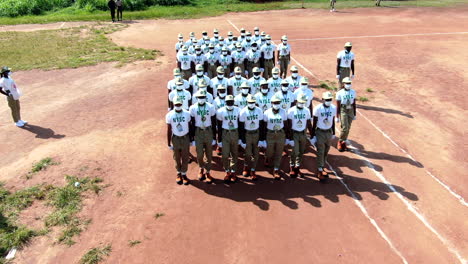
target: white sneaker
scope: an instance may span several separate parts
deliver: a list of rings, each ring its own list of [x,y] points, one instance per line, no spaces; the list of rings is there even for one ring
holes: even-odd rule
[[[19,122],[20,122],[24,125],[25,125],[29,122],[23,120],[19,120]]]
[[[19,121],[14,124],[18,127],[22,127],[25,125]]]

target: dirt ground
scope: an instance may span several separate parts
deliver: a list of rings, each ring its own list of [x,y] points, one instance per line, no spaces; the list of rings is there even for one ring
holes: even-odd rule
[[[82,214],[93,221],[72,247],[53,244],[53,237],[39,237],[18,253],[14,263],[76,263],[91,247],[111,243],[113,250],[105,263],[417,263],[465,263],[468,256],[468,215],[466,200],[467,145],[463,139],[467,130],[468,63],[467,35],[468,11],[467,6],[455,8],[389,8],[344,10],[334,13],[323,10],[297,10],[231,14],[213,18],[186,20],[133,21],[129,28],[111,35],[112,40],[121,45],[161,50],[166,55],[152,62],[137,62],[117,69],[112,63],[69,70],[15,72],[14,77],[25,94],[22,100],[23,118],[32,124],[24,130],[13,126],[6,103],[0,105],[0,179],[10,187],[28,186],[42,182],[63,182],[63,174],[79,172],[82,166],[99,167],[105,182],[111,184],[98,198],[89,198]],[[303,179],[286,179],[281,182],[274,181],[268,171],[261,167],[259,183],[246,179],[229,186],[219,182],[211,186],[194,180],[190,186],[176,186],[171,152],[167,149],[164,117],[167,110],[166,87],[174,66],[174,44],[178,33],[209,31],[216,27],[224,34],[242,27],[249,29],[258,26],[277,40],[286,33],[292,45],[293,64],[300,65],[300,74],[310,77],[315,85],[321,80],[334,80],[336,55],[346,41],[352,41],[356,58],[356,78],[353,85],[359,96],[369,97],[369,102],[359,104],[359,113],[351,131],[352,152],[340,153],[333,147],[328,161],[339,177],[332,177],[328,184],[320,184],[313,175],[315,171],[315,151],[311,150],[305,159],[305,167],[310,173]],[[26,181],[19,177],[28,171],[32,163],[48,156],[59,159],[61,164]],[[222,179],[220,159],[216,157],[215,178]],[[196,179],[197,165],[190,164],[189,177]],[[128,240],[141,240],[141,244],[131,247]],[[315,87],[315,97],[325,91]],[[285,169],[289,160],[282,158]],[[164,213],[156,220],[155,213]]]

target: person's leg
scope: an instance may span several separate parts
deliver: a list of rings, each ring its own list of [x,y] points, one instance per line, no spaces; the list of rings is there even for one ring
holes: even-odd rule
[[[258,145],[259,139],[259,132],[256,133],[251,135],[252,155],[253,153],[253,155],[251,159],[252,162],[250,167],[251,171],[255,171],[256,169],[257,163],[259,156],[259,149]]]
[[[22,120],[21,117],[20,106],[20,102],[19,100],[15,100],[16,108],[16,115],[18,120]]]
[[[182,165],[181,160],[181,146],[179,138],[173,136],[172,138],[173,152],[173,158],[175,162],[175,167],[177,171],[177,173],[181,173],[181,169]]]
[[[273,156],[275,147],[274,140],[274,133],[268,132],[267,133],[266,140],[267,144],[266,153],[266,157],[269,164],[272,165],[273,163]]]
[[[304,153],[305,153],[307,138],[305,133],[303,133],[299,135],[299,136],[297,144],[299,145],[299,150],[298,155],[296,159],[296,164],[294,165],[298,168],[302,165],[302,161]],[[296,145],[296,142],[295,143]]]
[[[110,11],[112,20],[112,22],[115,22],[115,9],[111,9]]]
[[[16,124],[19,120],[16,113],[17,113],[16,109],[17,105],[15,101],[12,96],[8,96],[7,98],[8,104],[11,110],[11,114],[13,119]]]
[[[339,136],[340,141],[345,141],[347,138],[349,130],[349,123],[348,119],[349,119],[346,109],[342,109],[341,114],[340,112],[341,122],[340,127],[341,129],[340,134],[340,138]]]
[[[244,169],[243,174],[247,172],[248,174],[247,169],[249,166],[250,168],[252,164],[253,154],[253,147],[252,142],[253,138],[253,134],[246,133],[245,137],[246,139],[246,144],[244,162]]]
[[[285,142],[285,133],[283,132],[279,132],[277,133],[276,134],[276,146],[275,155],[274,166],[275,170],[276,170],[280,169],[282,154],[284,148]]]
[[[325,167],[327,160],[328,153],[330,149],[330,139],[332,135],[331,130],[330,132],[326,132],[325,135],[324,146],[325,144],[324,154],[324,158],[323,163],[324,161],[324,167]]]
[[[239,137],[238,136],[238,132],[236,131],[235,133],[231,132],[230,138],[230,142],[231,146],[230,145],[231,150],[231,154],[230,169],[231,173],[235,174],[236,168],[237,170],[238,152],[238,141]]]
[[[181,143],[180,149],[181,147],[181,168],[180,170],[182,174],[184,174],[188,171],[189,153],[190,141],[188,136],[182,138]]]
[[[325,149],[326,136],[324,132],[320,130],[316,130],[316,136],[317,140],[316,144],[317,152],[317,168],[319,169],[324,167],[324,163]]]
[[[197,157],[197,162],[200,169],[203,169],[204,167],[204,154],[203,139],[202,141],[203,135],[202,136],[203,131],[198,128],[196,128],[195,135],[195,141]]]
[[[226,172],[229,172],[229,158],[231,150],[230,149],[230,141],[228,137],[228,133],[226,133],[226,130],[223,130],[222,141],[223,148],[222,149],[222,160],[223,166]]]
[[[206,169],[207,173],[209,173],[211,169],[212,157],[212,151],[213,153],[212,146],[213,134],[211,129],[208,129],[204,134],[204,140],[203,138],[205,148],[204,149],[206,158],[205,162],[205,166],[204,168]]]

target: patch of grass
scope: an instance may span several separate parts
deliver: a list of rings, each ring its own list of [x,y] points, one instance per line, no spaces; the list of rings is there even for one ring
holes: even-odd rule
[[[228,12],[251,12],[267,10],[297,9],[302,7],[302,1],[288,1],[257,3],[246,2],[238,0],[194,0],[191,5],[181,6],[153,6],[141,11],[135,11],[129,12],[125,10],[123,16],[125,20],[146,19],[157,19],[161,18],[172,19],[197,18],[223,15]],[[46,23],[66,21],[109,21],[110,17],[109,12],[103,11],[89,10],[72,7],[46,12],[42,15],[38,16],[0,17],[0,25],[24,24],[35,23]],[[407,1],[382,1],[381,6],[398,7],[404,6],[425,7],[441,7],[454,6],[460,4],[466,4],[466,0],[409,0]],[[374,1],[364,0],[343,0],[336,3],[337,10],[350,8],[369,7],[375,7]],[[304,7],[308,8],[329,9],[329,1],[317,0],[304,0]]]
[[[330,80],[326,80],[324,81],[320,81],[319,83],[319,87],[323,89],[330,90],[328,91],[333,91],[337,90],[336,83],[337,82],[328,81]]]
[[[129,240],[128,244],[129,244],[130,247],[133,247],[141,243],[141,241],[139,240]]]
[[[368,98],[363,96],[360,96],[356,99],[361,102],[366,102],[370,100]]]
[[[166,214],[162,213],[156,213],[154,216],[154,217],[156,220],[164,216]]]
[[[86,253],[80,260],[80,264],[96,264],[102,261],[105,257],[109,256],[109,255],[112,250],[112,249],[111,245],[107,245],[101,248],[97,247],[98,248],[93,248]]]
[[[367,88],[366,91],[367,92],[371,93],[375,91],[371,88]]]
[[[139,60],[154,60],[158,51],[130,47],[126,48],[120,47],[107,38],[105,35],[127,27],[126,25],[120,24],[113,24],[104,26],[100,25],[92,26],[84,26],[77,28],[54,30],[45,30],[30,32],[0,32],[0,49],[10,51],[2,56],[2,63],[16,70],[44,69],[45,70],[69,68],[75,68],[83,66],[95,65],[102,62],[119,62],[118,66],[131,62]],[[37,166],[37,170],[47,167],[50,163],[44,162]],[[20,45],[13,45],[10,43],[23,43]]]
[[[47,157],[34,164],[33,165],[31,171],[26,175],[26,179],[31,179],[34,174],[47,169],[47,167],[48,167],[52,165],[57,165],[60,163],[55,161],[52,158],[48,157]]]

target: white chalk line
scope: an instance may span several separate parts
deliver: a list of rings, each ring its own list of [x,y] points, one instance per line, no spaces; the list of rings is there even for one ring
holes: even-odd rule
[[[379,35],[359,36],[338,37],[325,37],[319,38],[299,39],[290,39],[287,41],[308,41],[325,40],[346,39],[350,39],[371,38],[378,38],[393,37],[397,37],[418,36],[424,36],[445,35],[453,35],[468,34],[468,32],[436,32],[432,33],[422,33],[404,34],[384,35]]]
[[[60,27],[60,28],[64,28],[63,27],[66,23],[67,22],[63,22]]]
[[[389,189],[396,194],[399,199],[406,205],[408,210],[412,212],[433,234],[435,234],[438,239],[446,246],[451,253],[453,253],[462,264],[466,263],[466,261],[450,242],[437,232],[432,226],[418,210],[418,209],[405,199],[401,193],[397,191],[394,187],[384,176],[381,172],[377,171],[373,165],[370,160],[363,156],[357,148],[353,148],[353,153],[359,156],[364,160],[366,165],[382,182],[386,184]]]
[[[356,197],[354,193],[338,174],[336,172],[332,166],[327,161],[327,164],[330,169],[334,174],[335,176],[346,189],[348,192],[352,197],[355,203],[368,220],[370,221],[377,231],[381,236],[387,243],[396,254],[400,257],[403,262],[403,263],[407,264],[408,262],[401,253],[398,249],[397,250],[391,241],[379,226],[375,220],[371,217],[363,205],[361,201]]]
[[[395,254],[397,254],[402,260],[404,264],[408,264],[408,263],[401,253],[397,250],[391,241],[388,237],[379,226],[375,220],[371,217],[370,216],[365,208],[355,195],[342,179],[342,178],[338,176],[331,165],[327,162],[328,165],[340,182],[346,189],[350,194],[358,207],[365,216],[376,229],[379,234],[387,243]],[[235,25],[229,20],[226,20],[238,31],[240,31],[238,27]],[[300,66],[303,68],[310,74],[313,76],[316,76],[308,70],[303,66]],[[293,58],[292,59],[299,65],[299,62]]]

